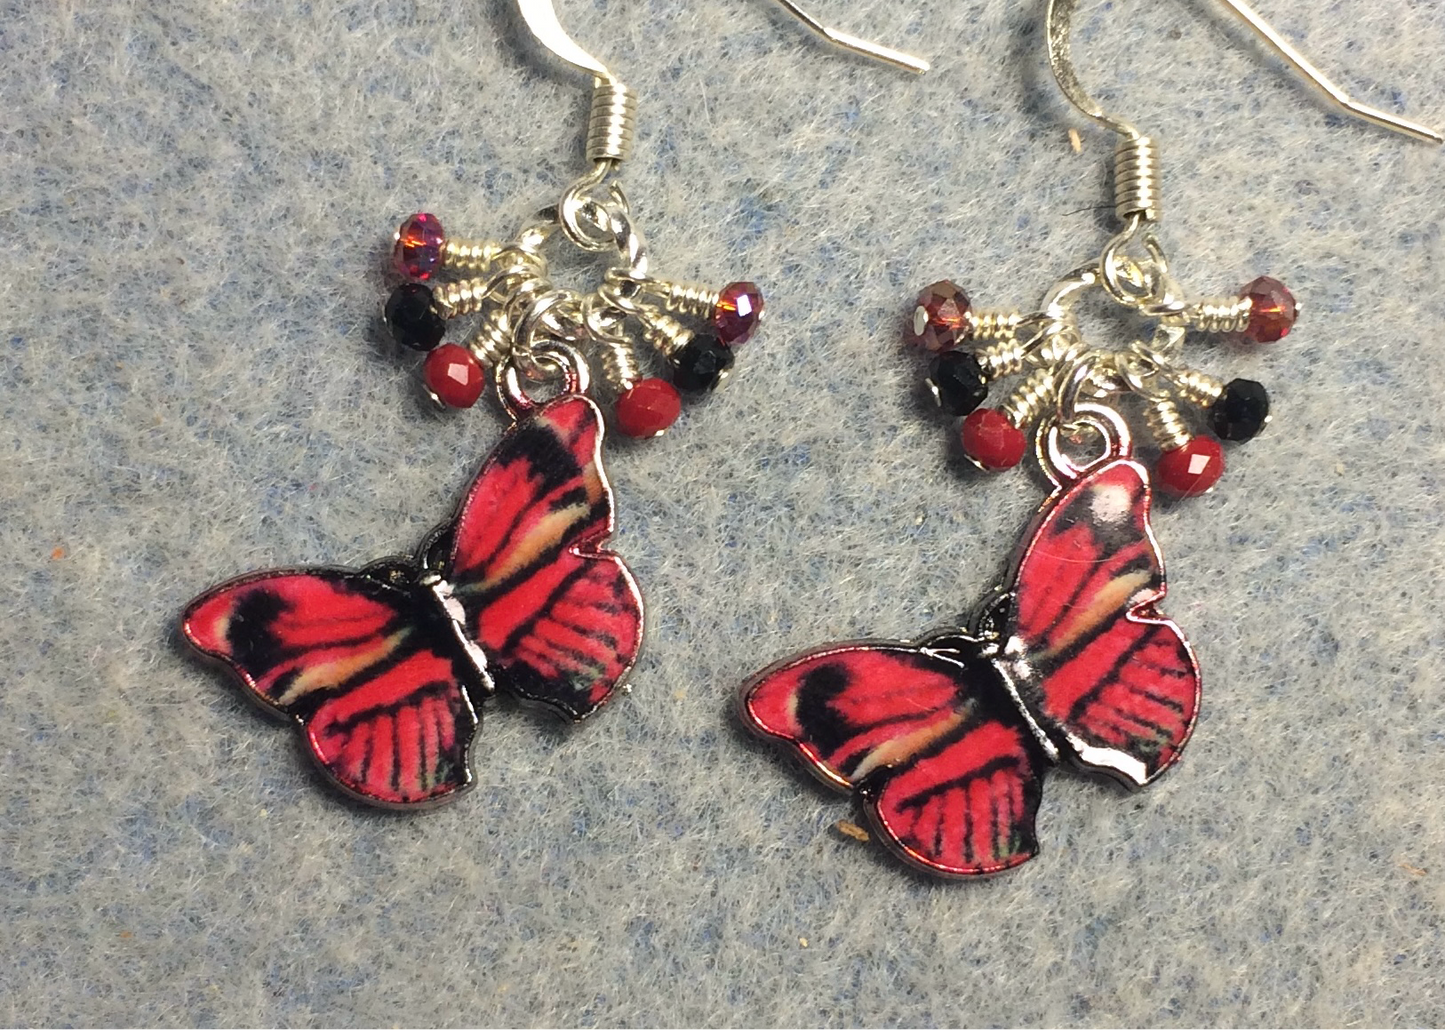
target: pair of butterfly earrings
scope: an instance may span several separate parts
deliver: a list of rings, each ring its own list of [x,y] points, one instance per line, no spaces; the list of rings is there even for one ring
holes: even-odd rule
[[[1048,58],[1063,93],[1083,114],[1117,133],[1114,209],[1122,227],[1097,257],[1053,284],[1035,310],[980,311],[949,281],[925,289],[906,325],[905,336],[933,358],[927,382],[941,408],[960,419],[964,453],[984,470],[1017,466],[1031,450],[1053,488],[1027,531],[1003,584],[968,627],[952,627],[916,643],[856,642],[825,647],[768,667],[743,688],[740,711],[755,731],[781,740],[826,782],[859,795],[881,839],[906,861],[940,875],[977,876],[1015,867],[1037,853],[1034,823],[1045,772],[1061,760],[1140,788],[1176,762],[1194,727],[1201,694],[1198,662],[1182,631],[1158,610],[1166,589],[1162,557],[1149,522],[1153,483],[1179,497],[1210,490],[1224,469],[1221,443],[1189,429],[1201,415],[1219,440],[1249,440],[1269,419],[1268,393],[1251,380],[1220,381],[1180,361],[1189,332],[1228,333],[1259,344],[1281,339],[1295,323],[1296,303],[1280,282],[1261,277],[1233,297],[1186,299],[1159,243],[1159,166],[1155,141],[1106,111],[1081,88],[1069,56],[1074,0],[1048,0]],[[563,31],[549,0],[517,0],[526,25],[550,51],[595,78],[586,149],[593,168],[510,241],[455,239],[428,213],[407,218],[395,236],[395,265],[406,280],[386,301],[386,320],[400,345],[426,353],[421,378],[438,404],[470,408],[490,384],[513,423],[472,482],[455,516],[427,537],[414,555],[354,569],[316,568],[255,572],[210,589],[185,609],[182,632],[197,649],[231,668],[252,698],[297,724],[317,763],[343,791],[367,803],[411,810],[451,800],[474,783],[469,757],[482,703],[499,689],[578,721],[609,701],[633,665],[643,640],[642,596],[625,562],[602,545],[613,529],[613,498],[603,467],[604,414],[590,393],[595,368],[613,398],[615,428],[632,437],[659,435],[678,417],[683,395],[715,389],[762,318],[763,295],[746,281],[717,290],[658,279],[615,172],[631,151],[637,104],[631,90]],[[1433,131],[1349,100],[1239,0],[1224,0],[1275,52],[1354,115],[1423,140],[1442,142]],[[1074,305],[1099,293],[1153,328],[1121,349],[1086,341]],[[549,280],[546,245],[559,239],[609,260],[599,286],[583,295]],[[926,62],[823,26],[789,0],[779,1],[814,30],[840,46],[918,72]],[[1152,471],[1136,459],[1122,399],[1133,396],[1160,453]],[[476,316],[463,342],[443,342],[452,319]],[[985,405],[993,383],[1022,377],[1003,399]]]

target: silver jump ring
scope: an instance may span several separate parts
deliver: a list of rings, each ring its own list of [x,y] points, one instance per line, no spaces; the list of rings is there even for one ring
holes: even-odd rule
[[[558,206],[558,220],[563,230],[571,241],[581,249],[592,252],[601,252],[618,247],[618,213],[625,215],[627,209],[625,196],[614,183],[604,199],[592,195],[605,181],[613,166],[611,161],[599,161],[591,171],[566,190]]]
[[[573,345],[557,340],[549,340],[538,344],[531,358],[536,365],[553,373],[546,378],[563,380],[560,394],[586,394],[590,387],[590,372],[584,356]],[[496,388],[500,402],[513,420],[518,421],[535,410],[540,403],[527,394],[522,383],[523,376],[514,359],[498,365],[496,369]]]
[[[1169,281],[1169,269],[1167,257],[1152,232],[1141,231],[1144,224],[1142,216],[1136,215],[1129,219],[1125,229],[1111,239],[1105,248],[1100,261],[1103,288],[1121,305],[1137,309],[1167,301]],[[1137,239],[1144,249],[1147,260],[1139,261],[1122,254],[1123,249]],[[1133,281],[1129,281],[1132,272],[1138,272]]]
[[[1091,469],[1111,461],[1130,457],[1132,453],[1132,439],[1126,422],[1122,416],[1111,408],[1093,403],[1079,403],[1074,405],[1073,417],[1068,423],[1054,422],[1036,437],[1037,456],[1042,469],[1056,487],[1061,488],[1079,479]],[[1102,454],[1082,464],[1075,461],[1063,450],[1062,439],[1064,433],[1078,430],[1084,428],[1092,429],[1104,442],[1104,450]]]

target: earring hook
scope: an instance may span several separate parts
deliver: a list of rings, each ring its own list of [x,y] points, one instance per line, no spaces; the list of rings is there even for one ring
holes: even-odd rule
[[[1445,136],[1425,126],[1356,101],[1329,79],[1242,0],[1219,0],[1264,43],[1344,112],[1359,119],[1422,141],[1438,144],[1445,143]],[[1061,90],[1069,101],[1084,115],[1131,140],[1139,139],[1141,135],[1134,126],[1106,112],[1100,104],[1084,90],[1075,73],[1071,55],[1071,22],[1078,0],[1049,0],[1046,13],[1046,29],[1049,63]]]
[[[929,62],[910,54],[826,26],[791,0],[776,0],[776,2],[817,35],[836,45],[853,52],[917,74],[923,74],[930,70]]]
[[[551,0],[517,0],[519,11],[528,28],[541,43],[556,56],[581,71],[608,82],[620,82],[601,61],[591,55],[570,37],[562,26]]]
[[[560,23],[552,0],[517,0],[520,13],[531,32],[544,46],[568,64],[599,79],[614,83],[621,82],[603,63],[585,50],[570,37]],[[845,49],[908,71],[921,74],[931,69],[929,62],[901,51],[828,27],[791,0],[776,0],[779,4],[816,34]]]

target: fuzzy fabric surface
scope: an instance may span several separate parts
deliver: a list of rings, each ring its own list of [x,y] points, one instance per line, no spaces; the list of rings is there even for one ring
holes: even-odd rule
[[[1080,79],[1163,146],[1165,247],[1193,296],[1226,294],[1262,273],[1286,280],[1304,310],[1294,334],[1268,347],[1192,341],[1195,365],[1270,386],[1276,418],[1205,498],[1159,505],[1154,526],[1170,565],[1168,610],[1194,642],[1204,671],[1204,712],[1180,766],[1135,795],[1064,771],[1046,783],[1037,859],[985,883],[931,880],[849,833],[861,810],[740,727],[734,699],[752,671],[832,639],[915,637],[965,612],[995,584],[1044,487],[1036,472],[968,473],[950,422],[919,400],[925,362],[900,342],[918,288],[948,276],[986,307],[1033,306],[1055,280],[1099,254],[1114,224],[1107,175],[1114,139],[1064,102],[1044,61],[1042,0],[811,0],[821,19],[933,60],[920,78],[825,47],[766,0],[562,0],[560,20],[639,95],[636,153],[621,174],[661,275],[682,281],[761,283],[770,313],[730,383],[658,440],[608,442],[619,519],[614,541],[649,600],[646,646],[625,696],[571,730],[507,703],[492,705],[473,754],[480,785],[456,803],[419,815],[371,811],[340,798],[306,758],[295,730],[263,716],[224,673],[198,662],[176,630],[186,600],[224,578],[267,566],[359,563],[412,549],[449,510],[506,423],[496,404],[439,415],[420,393],[416,355],[400,355],[379,326],[393,227],[423,209],[460,234],[507,238],[581,173],[588,82],[534,45],[510,4],[405,0],[0,0],[1,533],[13,576],[0,611],[0,1023],[71,1025],[1440,1025],[1445,1022],[1445,427],[1444,154],[1333,112],[1213,3],[1085,3],[1075,25]],[[1262,13],[1360,100],[1445,125],[1445,4],[1268,1]],[[1098,337],[1137,330],[1101,308],[1085,321]],[[595,282],[596,265],[561,260],[558,280]]]

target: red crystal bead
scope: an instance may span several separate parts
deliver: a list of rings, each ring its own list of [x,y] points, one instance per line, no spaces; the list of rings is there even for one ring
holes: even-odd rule
[[[660,378],[647,378],[639,381],[618,397],[616,404],[616,419],[619,430],[627,436],[637,438],[658,436],[672,425],[680,415],[681,401],[679,391],[670,383]]]
[[[962,289],[950,281],[944,280],[925,288],[919,295],[915,309],[905,329],[905,337],[908,342],[931,353],[937,353],[951,349],[970,338],[972,333],[969,299]]]
[[[992,408],[978,408],[970,413],[963,421],[960,432],[964,453],[977,465],[986,470],[999,470],[1016,466],[1022,459],[1028,447],[1024,433],[1010,421],[1003,412]]]
[[[761,321],[764,311],[764,298],[756,284],[749,282],[734,282],[723,288],[713,314],[713,323],[718,339],[724,346],[733,347],[746,342],[752,335]]]
[[[428,353],[423,370],[424,381],[431,392],[446,405],[456,408],[468,408],[475,404],[482,392],[485,376],[481,365],[470,351],[456,344],[443,344]]]
[[[393,256],[396,267],[403,275],[416,280],[428,280],[441,264],[445,236],[441,223],[433,214],[419,213],[413,215],[403,222],[396,234]]]
[[[1250,299],[1251,307],[1243,336],[1256,343],[1276,342],[1287,335],[1295,323],[1297,315],[1296,301],[1284,284],[1268,276],[1260,276],[1242,289],[1241,296]]]
[[[1207,437],[1197,437],[1182,446],[1162,453],[1156,466],[1160,487],[1175,497],[1193,497],[1205,493],[1215,485],[1223,474],[1225,465],[1223,449],[1220,443]]]

